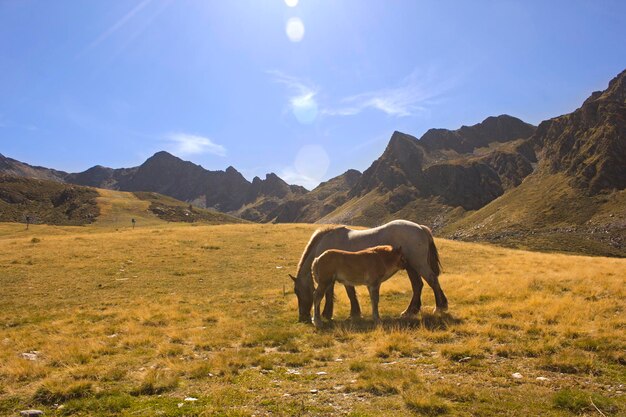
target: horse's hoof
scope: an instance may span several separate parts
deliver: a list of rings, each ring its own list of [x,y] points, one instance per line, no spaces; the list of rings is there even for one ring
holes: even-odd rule
[[[414,311],[416,310],[409,311],[408,309],[401,313],[400,317],[404,319],[409,319],[418,316],[418,315],[420,311],[418,310]]]
[[[434,314],[440,315],[446,313],[448,309],[447,305],[446,307],[435,307],[433,311],[433,315]]]

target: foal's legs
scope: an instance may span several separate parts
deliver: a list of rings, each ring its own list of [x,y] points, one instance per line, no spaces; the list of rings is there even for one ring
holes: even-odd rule
[[[356,293],[355,286],[345,285],[345,289],[349,299],[351,303],[351,307],[350,318],[361,318],[361,309]]]
[[[333,316],[334,306],[334,282],[326,289],[325,298],[325,306],[323,311],[322,316],[328,320],[332,320]],[[345,289],[351,304],[351,310],[350,314],[351,318],[361,318],[361,310],[354,286],[345,285]]]
[[[368,286],[371,301],[372,313],[373,320],[378,323],[380,320],[378,308],[379,298],[379,294],[380,284],[376,285]]]
[[[421,295],[423,287],[423,282],[421,277],[417,271],[413,267],[409,266],[406,269],[410,280],[413,292],[413,295],[409,305],[406,310],[401,313],[401,317],[409,317],[413,315],[417,315],[421,308]]]
[[[313,322],[316,327],[321,327],[322,323],[320,312],[320,307],[321,301],[325,294],[327,289],[332,283],[332,281],[328,282],[321,280],[320,281],[317,288],[314,292],[313,298],[314,306],[314,315]]]
[[[332,320],[333,316],[334,306],[334,287],[335,283],[333,281],[328,287],[325,293],[325,306],[321,315],[328,320]]]

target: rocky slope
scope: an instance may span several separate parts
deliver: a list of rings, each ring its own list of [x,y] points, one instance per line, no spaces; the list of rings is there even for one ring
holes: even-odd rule
[[[44,179],[37,179],[5,175],[0,175],[0,221],[9,222],[25,222],[28,216],[30,223],[41,223],[65,225],[81,225],[91,223],[96,220],[99,213],[99,209],[96,203],[98,192],[90,188],[66,184]]]
[[[538,162],[536,170],[527,176],[519,186],[513,187],[504,195],[482,208],[446,225],[441,231],[447,236],[469,240],[484,240],[534,249],[567,251],[620,256],[626,256],[626,70],[612,80],[605,91],[595,92],[577,109],[571,113],[542,122],[533,135],[518,147],[518,153],[535,154]]]
[[[532,161],[515,149],[534,132],[534,127],[516,118],[506,115],[496,117],[490,117],[478,124],[469,127],[464,126],[457,130],[431,129],[419,139],[401,132],[394,132],[383,154],[367,169],[348,193],[348,201],[329,214],[322,218],[322,222],[358,222],[367,225],[374,225],[398,216],[399,212],[429,224],[448,222],[440,216],[459,208],[463,211],[479,209],[503,194],[505,190],[521,182],[532,170]],[[425,209],[419,213],[411,213],[410,207]]]
[[[344,173],[328,181],[319,184],[315,189],[310,192],[302,192],[284,200],[275,205],[273,209],[264,216],[258,219],[261,221],[313,223],[343,204],[348,200],[348,193],[355,185],[361,176],[361,172],[354,170],[349,170]]]
[[[65,172],[38,166],[33,166],[5,156],[0,153],[0,174],[23,177],[56,181],[63,182],[67,173]]]
[[[571,178],[575,185],[593,195],[605,190],[620,190],[626,188],[626,70],[610,81],[607,90],[595,92],[574,112],[542,122],[530,142],[537,150],[541,157],[540,169],[548,173],[562,172]]]

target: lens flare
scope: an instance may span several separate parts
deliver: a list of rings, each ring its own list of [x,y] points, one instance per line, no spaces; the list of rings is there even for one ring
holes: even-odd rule
[[[292,111],[294,115],[299,122],[303,124],[309,124],[315,121],[318,113],[318,106],[316,101],[314,97],[314,93],[310,93],[291,99],[291,105]]]
[[[290,41],[295,42],[300,42],[304,36],[305,30],[304,25],[301,19],[296,17],[292,17],[287,21],[286,28],[286,33]]]
[[[304,145],[299,151],[294,162],[294,166],[298,174],[315,182],[321,181],[328,170],[330,163],[329,156],[323,147],[319,145]]]
[[[298,2],[298,0],[285,0],[285,4],[289,7],[293,7],[297,6]]]

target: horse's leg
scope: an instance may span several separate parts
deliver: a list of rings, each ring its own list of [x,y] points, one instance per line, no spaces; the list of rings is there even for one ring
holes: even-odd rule
[[[321,280],[320,281],[317,288],[314,292],[313,298],[314,306],[314,315],[313,322],[316,327],[321,327],[322,323],[320,311],[320,305],[323,297],[324,297],[328,284]]]
[[[379,298],[379,294],[380,284],[368,286],[371,302],[372,311],[372,315],[374,322],[378,323],[380,320],[378,308]]]
[[[333,317],[334,305],[334,287],[335,283],[333,281],[328,287],[325,293],[325,306],[322,315],[325,318],[330,321]]]
[[[448,308],[448,303],[447,298],[444,293],[439,283],[438,276],[429,269],[426,273],[422,275],[425,280],[433,290],[435,297],[436,307],[433,312],[445,312]]]
[[[401,314],[401,317],[409,317],[418,314],[421,308],[421,295],[423,287],[423,282],[421,277],[417,271],[412,267],[408,265],[407,271],[411,284],[413,292],[413,295],[409,305]]]
[[[350,317],[354,319],[357,319],[361,317],[361,308],[357,296],[356,291],[354,286],[345,285],[345,289],[351,304],[351,308]]]

